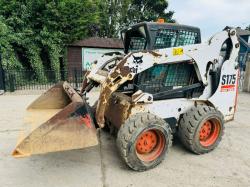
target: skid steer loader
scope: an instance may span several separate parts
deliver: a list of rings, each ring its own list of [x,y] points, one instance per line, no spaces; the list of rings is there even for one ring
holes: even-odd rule
[[[14,157],[20,157],[49,152],[82,148],[97,145],[96,128],[112,128],[117,130],[117,146],[121,156],[129,167],[138,171],[143,171],[155,167],[163,160],[172,143],[172,137],[175,132],[183,144],[187,149],[197,154],[208,153],[217,147],[224,132],[224,123],[233,119],[235,114],[237,99],[238,67],[237,59],[239,48],[239,44],[235,29],[227,29],[214,35],[205,43],[200,44],[200,33],[198,28],[175,24],[159,23],[139,23],[121,32],[124,43],[124,54],[118,53],[108,53],[96,61],[91,71],[87,73],[84,79],[81,94],[77,92],[66,82],[60,83],[50,89],[31,104],[27,110],[26,125],[30,128],[21,137],[13,153]],[[92,107],[85,100],[85,95],[91,93],[92,88],[100,86],[99,98]]]

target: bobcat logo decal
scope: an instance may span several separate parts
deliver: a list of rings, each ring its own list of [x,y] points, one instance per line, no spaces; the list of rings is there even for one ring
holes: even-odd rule
[[[143,63],[143,59],[142,61],[143,56],[139,56],[137,57],[133,55],[133,59],[134,57],[133,62],[133,63],[138,64],[139,64]]]

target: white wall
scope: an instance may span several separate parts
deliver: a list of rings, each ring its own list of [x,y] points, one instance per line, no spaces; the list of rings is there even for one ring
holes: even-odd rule
[[[113,49],[97,48],[82,48],[82,64],[83,70],[90,70],[91,66],[92,63],[99,58],[105,53],[114,51],[118,51],[122,52],[124,50],[118,49]]]

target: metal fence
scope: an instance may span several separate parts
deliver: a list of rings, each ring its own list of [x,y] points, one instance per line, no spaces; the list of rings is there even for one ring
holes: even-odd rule
[[[69,82],[72,87],[77,88],[81,87],[82,80],[85,72],[76,69],[71,71],[61,71],[58,73],[54,72],[56,71],[49,70],[43,71],[43,73],[36,72],[32,70],[3,70],[0,66],[0,92],[1,94],[1,90],[10,91],[8,92],[13,92],[16,90],[46,90],[48,89],[57,83],[61,81],[65,81]],[[244,78],[244,73],[246,72],[241,71],[240,74],[239,86],[239,90],[241,91],[243,90]],[[43,76],[40,75],[43,74]]]
[[[84,72],[83,72],[76,69],[75,70],[69,71],[63,71],[57,72],[50,70],[39,72],[31,70],[2,70],[3,72],[2,78],[4,83],[4,90],[12,92],[16,90],[45,90],[51,87],[57,83],[61,81],[66,81],[70,83],[74,88],[77,88],[81,86],[81,84]]]

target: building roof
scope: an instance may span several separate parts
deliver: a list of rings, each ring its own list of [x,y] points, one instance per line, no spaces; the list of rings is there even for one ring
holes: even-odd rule
[[[119,49],[123,49],[123,43],[121,39],[113,38],[107,38],[95,37],[92,37],[77,41],[71,44],[69,44],[69,46],[84,47],[101,48]]]
[[[242,28],[238,27],[236,29],[238,35],[242,36],[246,35],[250,36],[250,31],[241,29]]]

